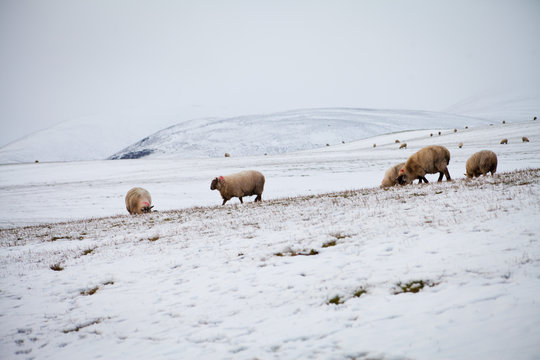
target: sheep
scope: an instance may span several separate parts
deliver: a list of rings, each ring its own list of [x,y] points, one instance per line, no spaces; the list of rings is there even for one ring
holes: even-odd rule
[[[222,206],[233,197],[238,197],[241,203],[243,203],[242,197],[256,195],[255,202],[263,200],[261,196],[264,189],[265,177],[259,171],[249,170],[226,176],[219,176],[213,179],[211,183],[210,189],[219,191],[223,199]]]
[[[126,207],[127,211],[131,214],[139,214],[151,212],[153,207],[155,207],[150,204],[152,203],[150,193],[146,190],[142,188],[138,187],[134,187],[127,192],[125,199]]]
[[[376,147],[376,143],[374,143],[373,146],[374,149]]]
[[[529,142],[529,139],[527,137],[523,136],[522,138],[522,142]]]
[[[429,183],[425,176],[427,174],[439,173],[438,183],[442,181],[443,175],[446,176],[447,181],[452,181],[447,167],[450,160],[450,153],[446,147],[435,145],[434,145],[423,148],[409,157],[409,158],[402,169],[400,169],[399,175],[396,180],[402,185],[412,183],[415,179]]]
[[[503,119],[502,124],[506,124],[505,119],[504,121]]]
[[[224,156],[226,157],[230,157],[230,154],[229,153],[225,153]]]
[[[441,135],[441,131],[439,131],[438,133],[439,137]]]
[[[433,133],[430,133],[430,137],[433,137]]]
[[[393,166],[386,171],[383,179],[381,185],[382,188],[389,187],[393,186],[397,184],[397,177],[399,174],[400,169],[402,169],[405,164],[404,162],[403,162]]]
[[[468,126],[465,126],[465,129],[468,129]]]
[[[462,148],[463,146],[463,142],[460,142],[458,145],[459,148]]]
[[[473,178],[482,175],[486,176],[488,172],[491,172],[492,177],[496,171],[498,162],[497,157],[495,153],[489,150],[485,150],[474,153],[467,161],[466,164],[466,176],[469,178]]]
[[[400,143],[400,140],[396,139],[395,142],[396,143]]]
[[[500,143],[501,144],[508,144],[508,140],[509,139],[505,138],[501,140]]]
[[[399,148],[400,149],[406,148],[407,146],[407,144],[406,143],[402,143]]]
[[[457,129],[452,130],[454,131],[455,134],[457,131]]]

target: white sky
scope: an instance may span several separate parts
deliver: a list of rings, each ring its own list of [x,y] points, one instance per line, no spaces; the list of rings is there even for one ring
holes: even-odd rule
[[[164,118],[181,120],[204,116],[227,116],[278,111],[298,108],[334,106],[441,110],[459,101],[486,91],[500,90],[540,96],[540,0],[391,1],[312,1],[222,1],[46,0],[0,0],[0,146],[27,134],[63,121],[90,116],[141,116],[151,121]]]

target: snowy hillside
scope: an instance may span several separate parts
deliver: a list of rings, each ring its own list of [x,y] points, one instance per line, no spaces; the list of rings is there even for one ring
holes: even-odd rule
[[[491,121],[455,115],[420,111],[335,108],[333,109],[314,109],[298,110],[265,115],[254,115],[223,119],[191,121],[176,125],[153,134],[111,156],[110,159],[128,159],[145,157],[162,158],[223,157],[226,152],[233,156],[252,156],[268,154],[276,154],[317,148],[349,142],[383,134],[413,129],[424,129],[447,128],[484,125]]]
[[[37,160],[41,162],[64,161],[75,161],[104,159],[111,154],[136,141],[147,134],[158,130],[174,122],[166,118],[149,118],[136,116],[117,115],[119,116],[104,116],[98,117],[94,116],[62,122],[54,126],[29,135],[0,148],[0,164],[32,162]]]
[[[495,175],[471,181],[463,180],[386,189],[372,188],[324,195],[272,200],[263,203],[196,208],[137,216],[123,216],[0,231],[0,357],[4,359],[285,359],[539,359],[540,295],[540,169]]]

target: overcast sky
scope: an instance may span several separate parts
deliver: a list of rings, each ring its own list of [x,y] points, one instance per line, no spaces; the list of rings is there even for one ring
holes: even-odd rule
[[[51,0],[0,0],[0,146],[32,132],[63,121],[89,116],[145,116],[149,119],[240,115],[312,107],[355,107],[442,110],[465,98],[489,91],[507,91],[540,96],[540,1],[535,0],[363,1],[292,1],[217,1]]]

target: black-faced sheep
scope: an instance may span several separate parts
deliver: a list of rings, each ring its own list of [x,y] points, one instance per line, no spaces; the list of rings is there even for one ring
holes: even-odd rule
[[[500,143],[501,144],[508,144],[508,140],[509,139],[505,138],[501,140]]]
[[[152,207],[153,209],[150,193],[146,190],[140,187],[136,187],[129,190],[126,195],[125,199],[126,207],[127,211],[131,214],[139,214],[151,212]]]
[[[226,176],[220,176],[213,179],[211,183],[210,189],[219,191],[223,199],[222,206],[233,197],[238,197],[241,203],[243,203],[242,197],[256,195],[255,202],[263,200],[261,196],[264,189],[265,177],[259,171],[249,170]]]
[[[404,162],[391,167],[386,171],[383,179],[381,185],[381,187],[390,187],[398,184],[397,179],[400,169],[402,169],[405,164]]]
[[[529,142],[529,139],[527,137],[523,136],[522,138],[522,142]]]
[[[399,148],[400,149],[406,148],[407,146],[407,144],[406,143],[402,143]]]
[[[412,183],[416,178],[427,183],[429,182],[425,177],[426,174],[440,173],[438,181],[441,182],[444,175],[449,182],[451,179],[447,166],[450,160],[450,152],[444,146],[432,145],[433,146],[428,146],[411,155],[399,173],[397,180],[399,184],[403,185]]]
[[[498,162],[497,157],[495,153],[489,150],[484,150],[475,153],[467,160],[466,165],[466,176],[469,178],[477,177],[481,175],[485,176],[489,171],[493,175],[496,171]]]

